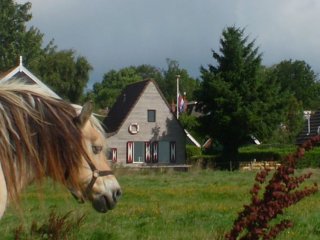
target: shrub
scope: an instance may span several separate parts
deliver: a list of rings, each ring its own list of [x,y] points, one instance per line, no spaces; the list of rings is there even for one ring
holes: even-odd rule
[[[281,161],[283,156],[280,153],[271,151],[265,151],[263,152],[251,152],[239,153],[239,161],[250,161],[254,160],[261,161]]]
[[[298,147],[294,145],[278,144],[265,144],[261,145],[251,145],[243,147],[239,149],[239,161],[250,161],[254,160],[261,161],[268,161],[272,160],[277,161],[282,161],[285,157],[287,155],[295,150]],[[296,167],[300,169],[305,168],[320,168],[320,147],[318,146],[307,152],[302,158],[297,161]]]
[[[277,161],[281,161],[284,157],[292,152],[296,149],[296,146],[292,145],[274,144],[272,145],[268,144],[264,144],[262,145],[251,145],[243,147],[239,149],[239,160],[242,161],[253,161],[251,160],[255,159],[258,161],[268,161],[272,160]]]
[[[35,219],[31,225],[30,234],[26,233],[22,225],[15,229],[14,234],[14,239],[25,240],[33,239],[37,239],[58,240],[77,239],[76,233],[80,228],[83,224],[84,219],[84,215],[76,218],[75,219],[71,218],[71,211],[60,217],[53,209],[49,215],[47,221],[39,226]]]
[[[190,164],[196,167],[203,169],[207,169],[224,170],[233,170],[238,168],[239,166],[238,162],[235,162],[225,161],[222,159],[220,154],[216,154],[218,155],[201,155],[190,157],[192,158],[188,160],[188,164]]]
[[[189,161],[192,157],[201,155],[202,154],[201,149],[202,148],[199,148],[193,145],[186,145],[186,152],[187,158]]]
[[[297,168],[316,168],[320,167],[320,147],[316,147],[311,150],[307,152],[306,153],[303,158],[300,159],[297,163]]]
[[[238,217],[235,221],[232,229],[225,237],[230,240],[243,239],[249,240],[264,239],[273,239],[283,230],[292,226],[292,221],[285,219],[276,224],[271,225],[273,220],[279,215],[283,214],[283,210],[296,203],[302,199],[318,191],[317,185],[306,187],[299,189],[300,185],[311,176],[311,173],[302,175],[298,177],[293,176],[296,164],[298,159],[304,156],[305,150],[310,150],[316,143],[320,142],[320,136],[316,136],[308,141],[299,148],[298,149],[295,154],[288,155],[284,160],[282,164],[275,172],[267,184],[266,184],[269,171],[265,169],[260,171],[256,176],[254,185],[250,193],[251,195],[251,202],[249,205],[245,205],[243,211],[239,213]],[[264,192],[261,192],[264,184]]]

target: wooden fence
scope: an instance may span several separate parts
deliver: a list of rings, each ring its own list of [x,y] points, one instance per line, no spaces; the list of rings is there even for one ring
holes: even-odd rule
[[[267,169],[275,169],[279,167],[280,165],[280,163],[276,161],[252,161],[248,162],[241,162],[240,165],[240,170],[258,170],[266,168]]]

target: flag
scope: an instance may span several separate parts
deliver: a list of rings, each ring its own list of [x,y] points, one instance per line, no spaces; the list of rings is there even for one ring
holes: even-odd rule
[[[178,95],[178,108],[180,113],[183,112],[184,112],[185,106],[185,102],[183,96],[181,96],[180,92]]]

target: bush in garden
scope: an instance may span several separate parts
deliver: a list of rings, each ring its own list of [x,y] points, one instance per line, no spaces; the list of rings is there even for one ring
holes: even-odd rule
[[[201,148],[198,147],[193,145],[186,145],[186,151],[187,159],[190,161],[191,158],[195,156],[200,156],[202,153]]]
[[[243,211],[239,213],[238,217],[235,221],[233,227],[230,232],[226,235],[226,239],[232,240],[241,239],[252,240],[265,239],[263,240],[273,239],[282,231],[293,226],[293,223],[289,220],[283,220],[276,224],[272,224],[272,221],[279,215],[283,214],[285,208],[287,208],[295,204],[304,198],[313,194],[318,191],[318,187],[315,183],[313,186],[305,187],[303,189],[299,188],[302,183],[311,176],[311,173],[300,175],[302,176],[293,176],[296,166],[297,160],[303,157],[305,152],[309,150],[319,142],[320,142],[320,136],[316,136],[305,142],[294,154],[292,154],[287,156],[280,167],[275,172],[267,184],[267,177],[270,171],[267,169],[261,170],[256,176],[254,186],[250,192],[251,196],[251,202],[249,205],[245,205]],[[266,184],[264,188],[262,186]]]
[[[320,148],[319,146],[312,149],[312,150],[306,153],[302,159],[298,161],[297,166],[297,168],[319,168],[320,166]]]

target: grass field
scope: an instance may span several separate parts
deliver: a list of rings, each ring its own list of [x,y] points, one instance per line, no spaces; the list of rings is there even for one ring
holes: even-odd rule
[[[136,172],[125,170],[118,170],[117,174],[124,193],[117,207],[106,214],[101,214],[94,211],[88,203],[79,205],[63,187],[52,184],[51,180],[44,182],[41,188],[35,185],[30,186],[22,195],[20,210],[10,206],[4,217],[0,222],[0,239],[14,239],[14,231],[19,228],[26,235],[20,234],[20,239],[36,239],[27,235],[33,221],[42,226],[48,219],[49,215],[52,211],[61,216],[72,210],[70,217],[76,219],[83,215],[85,216],[80,228],[75,230],[69,239],[124,239],[128,240],[135,239],[224,239],[224,235],[231,227],[234,220],[244,204],[249,203],[250,197],[248,193],[252,185],[255,176],[253,172],[192,171],[187,173],[177,172],[158,173],[147,171]],[[285,216],[294,221],[294,227],[283,233],[278,239],[320,239],[320,193],[305,199],[286,211]],[[311,170],[315,172],[310,182],[315,181],[320,182],[320,170]]]

